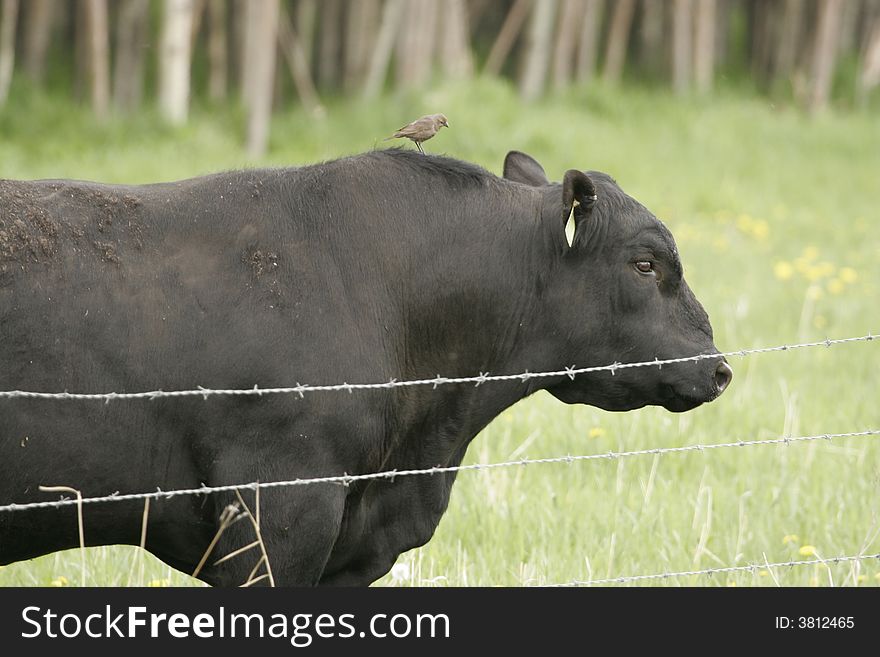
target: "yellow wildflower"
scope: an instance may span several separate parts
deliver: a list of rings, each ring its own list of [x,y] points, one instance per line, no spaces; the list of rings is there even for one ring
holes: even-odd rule
[[[751,229],[752,236],[761,241],[765,240],[769,233],[769,225],[765,220],[760,219],[753,222]]]
[[[828,324],[828,321],[826,317],[822,315],[816,315],[813,320],[813,324],[815,328],[820,329],[826,328]]]
[[[817,300],[822,298],[823,294],[822,288],[814,284],[809,286],[807,290],[807,297],[811,300]]]
[[[810,261],[803,256],[795,259],[794,262],[794,266],[799,274],[806,275],[807,271],[811,268]]]
[[[841,279],[837,278],[833,278],[828,282],[826,287],[831,294],[837,295],[842,293],[845,289],[845,285]]]
[[[816,550],[815,546],[809,545],[804,545],[799,548],[798,553],[802,556],[808,557],[816,555]]]
[[[868,578],[867,575],[861,574],[859,575],[858,575],[856,579],[857,583],[865,582]]]
[[[785,544],[792,543],[796,543],[800,540],[798,536],[793,534],[788,534],[790,535],[785,535],[783,538],[783,543]]]
[[[737,228],[744,233],[750,233],[754,223],[754,221],[750,215],[746,214],[741,214],[737,217],[736,224]]]
[[[50,586],[55,587],[61,587],[68,586],[69,582],[67,578],[63,576],[59,576],[50,582]]]
[[[811,261],[816,259],[819,255],[819,251],[817,247],[811,245],[804,248],[802,255],[807,261]]]
[[[736,581],[731,580],[727,582],[726,586],[729,587],[737,587],[737,585]]]
[[[588,433],[588,438],[600,438],[606,435],[605,429],[598,427],[592,427]]]
[[[858,274],[854,268],[846,266],[841,268],[838,274],[841,281],[848,284],[852,284],[858,280]]]
[[[778,280],[787,280],[791,279],[794,272],[793,266],[788,261],[779,261],[774,266],[774,274]]]
[[[806,279],[811,282],[815,282],[823,277],[823,270],[818,266],[811,266],[803,273]]]
[[[162,579],[155,579],[150,581],[147,585],[149,587],[166,587],[170,586],[170,580],[166,578]]]
[[[762,570],[758,572],[759,577],[768,577],[770,574],[769,570],[765,570]]]

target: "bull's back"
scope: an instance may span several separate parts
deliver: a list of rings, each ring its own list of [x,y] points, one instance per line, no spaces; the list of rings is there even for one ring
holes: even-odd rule
[[[121,188],[84,182],[55,180],[37,181],[18,181],[2,180],[0,184],[0,286],[9,287],[13,280],[58,267],[67,257],[111,263],[117,262],[120,237],[133,231],[132,220],[136,219],[140,201],[131,188]]]
[[[141,186],[118,186],[72,181],[0,181],[0,388],[56,392],[129,392],[164,389],[275,387],[302,381],[324,383],[350,376],[368,380],[377,375],[388,378],[396,371],[386,361],[387,327],[368,320],[367,304],[386,316],[392,311],[373,280],[349,257],[350,272],[341,273],[339,261],[313,230],[320,219],[333,211],[316,190],[298,189],[292,169],[219,174],[185,181]],[[204,400],[192,398],[158,403],[0,400],[0,430],[10,442],[57,433],[60,426],[78,439],[71,451],[83,449],[99,435],[123,435],[180,445],[180,436],[212,433],[203,429],[218,424],[232,432],[265,418],[267,402],[244,398]],[[289,412],[320,415],[307,399]],[[104,453],[131,462],[125,451]],[[172,458],[162,453],[151,455],[149,461]],[[364,371],[353,371],[353,359]],[[215,430],[208,440],[220,441]],[[350,282],[358,277],[358,290]]]
[[[287,385],[296,380],[317,380],[307,355],[319,351],[333,333],[320,326],[313,290],[327,291],[319,265],[321,248],[310,241],[283,206],[283,189],[255,173],[248,176],[234,175],[147,186],[116,186],[70,181],[0,182],[0,389],[51,392],[127,392],[205,387],[245,388]],[[71,485],[88,495],[193,487],[205,483],[231,483],[249,475],[233,472],[229,464],[265,449],[280,453],[272,445],[287,440],[302,413],[317,416],[308,399],[296,406],[279,396],[266,399],[238,398],[96,401],[0,399],[0,500],[21,503],[46,500],[38,485]],[[0,562],[34,555],[33,546],[52,544],[56,537],[33,538],[36,528],[58,526],[57,518],[46,514],[0,519]],[[119,527],[118,516],[90,514],[93,540],[137,541],[136,522]],[[193,510],[211,518],[213,500]],[[257,458],[245,462],[256,467],[273,464],[273,459]],[[186,500],[153,509],[188,507]],[[253,474],[255,478],[278,477],[274,474]],[[260,447],[241,447],[256,440]]]
[[[222,335],[236,334],[238,343],[251,341],[248,323],[262,322],[266,331],[292,301],[283,279],[286,262],[282,249],[302,251],[301,263],[309,249],[297,237],[296,222],[284,221],[271,191],[214,176],[187,181],[143,186],[115,186],[73,181],[0,182],[0,313],[4,342],[15,346],[0,353],[0,383],[5,388],[30,385],[62,389],[105,389],[109,386],[168,386],[183,382],[174,370],[211,346],[218,347],[215,357],[229,351],[216,343]],[[103,371],[96,382],[84,373],[93,369],[86,361],[100,351],[127,365],[125,382]]]

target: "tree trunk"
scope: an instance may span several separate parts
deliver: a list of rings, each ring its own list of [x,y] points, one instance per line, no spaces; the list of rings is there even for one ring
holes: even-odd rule
[[[211,100],[217,101],[226,99],[228,88],[228,42],[226,22],[227,18],[227,11],[226,0],[210,0],[207,8],[209,25],[208,46],[209,72],[208,93]]]
[[[2,13],[0,13],[0,58],[0,106],[4,105],[8,97],[14,67],[15,51],[15,40],[19,5],[18,0],[2,0]]]
[[[441,10],[441,22],[442,28],[440,40],[440,58],[444,74],[450,79],[463,79],[471,77],[473,73],[473,61],[470,46],[470,40],[467,8],[464,0],[447,0]]]
[[[798,53],[798,45],[801,39],[805,8],[803,0],[785,0],[777,45],[774,67],[774,76],[778,77],[787,78],[794,72]]]
[[[149,25],[149,0],[124,0],[120,5],[117,20],[116,43],[116,56],[114,68],[113,93],[114,104],[117,108],[127,111],[133,110],[140,106],[143,94],[145,54],[147,46],[147,36]]]
[[[245,31],[248,0],[232,0],[227,6],[227,13],[229,17],[227,22],[229,53],[228,65],[231,85],[235,87],[242,105],[246,105],[248,95],[247,91],[248,81],[245,70],[247,56],[245,50]]]
[[[466,8],[468,16],[468,21],[472,27],[477,28],[484,17],[490,8],[496,0],[466,0]]]
[[[190,53],[195,52],[199,34],[201,30],[202,20],[206,12],[207,6],[207,0],[191,0],[192,5],[191,14],[192,14],[190,28]]]
[[[784,8],[777,3],[761,2],[756,2],[752,8],[752,19],[750,26],[752,37],[751,60],[751,69],[754,77],[764,88],[772,81],[774,70],[775,45],[779,40],[779,36],[782,31],[781,23],[784,19]]]
[[[530,11],[532,0],[516,0],[509,11],[491,48],[484,69],[484,74],[494,76],[500,73],[515,42],[521,31]]]
[[[320,4],[320,35],[318,69],[318,85],[325,89],[331,89],[338,86],[342,46],[340,37],[342,22],[342,7],[341,0],[323,0]]]
[[[439,5],[432,0],[409,0],[405,5],[403,24],[397,46],[397,56],[396,60],[397,84],[401,88],[416,88],[424,86],[431,76],[436,37],[436,18]]]
[[[553,62],[553,85],[556,90],[564,89],[571,84],[575,50],[584,4],[583,0],[564,0],[559,15]]]
[[[841,0],[820,0],[817,22],[816,37],[813,49],[810,89],[807,108],[812,114],[827,108],[829,100],[836,57],[837,41],[839,35]]]
[[[556,7],[556,0],[542,0],[534,5],[525,54],[525,64],[520,82],[520,94],[526,101],[535,99],[544,91],[551,53]]]
[[[651,75],[661,74],[664,70],[662,64],[664,60],[666,35],[664,31],[664,23],[665,3],[654,0],[641,0],[641,18],[639,28],[639,65],[641,70]]]
[[[363,91],[364,98],[372,98],[378,95],[383,86],[393,51],[397,31],[402,19],[403,7],[403,0],[386,0],[382,13],[382,17],[380,27],[364,84]]]
[[[52,29],[53,17],[55,6],[52,0],[31,0],[26,4],[23,61],[23,68],[28,77],[36,84],[42,84],[45,75],[46,60]]]
[[[716,19],[715,15],[716,5],[715,0],[697,0],[696,4],[694,56],[694,78],[697,91],[704,94],[711,90],[713,83],[714,71],[715,35]]]
[[[110,96],[109,26],[107,0],[87,0],[86,8],[88,41],[88,65],[90,85],[90,98],[93,111],[99,121],[105,120],[109,114]]]
[[[317,0],[299,0],[296,6],[295,19],[295,23],[294,27],[303,51],[306,57],[306,62],[310,70],[314,72],[312,64],[314,52],[315,34],[317,22],[318,10]]]
[[[873,28],[869,33],[861,57],[857,86],[857,101],[862,105],[866,105],[869,92],[880,83],[880,19],[874,19]]]
[[[674,91],[679,94],[686,93],[690,87],[691,75],[692,43],[692,9],[691,0],[673,0],[673,38],[672,83]]]
[[[852,52],[858,42],[858,22],[861,17],[863,8],[861,0],[851,1],[843,2],[840,11],[840,24],[837,51],[841,55]]]
[[[596,71],[600,42],[600,38],[604,9],[605,0],[586,0],[581,28],[576,70],[576,78],[579,83],[583,83],[592,79]]]
[[[239,57],[239,92],[242,105],[248,109],[254,93],[254,79],[251,73],[253,66],[251,59],[254,53],[250,46],[250,30],[252,26],[252,7],[254,0],[238,0],[238,8],[239,12],[236,17]]]
[[[277,48],[280,0],[252,0],[248,3],[246,36],[246,49],[251,53],[249,57],[250,68],[245,74],[253,79],[251,90],[253,94],[248,107],[247,152],[252,157],[260,157],[265,153],[269,134]]]
[[[81,101],[84,94],[84,89],[88,83],[89,75],[88,69],[89,61],[88,53],[89,49],[88,39],[87,0],[76,0],[72,9],[73,19],[73,38],[74,42],[73,49],[74,66],[73,85],[73,96],[76,101]]]
[[[343,88],[346,92],[350,92],[361,86],[368,63],[369,54],[373,48],[374,37],[377,32],[380,6],[377,0],[361,0],[350,4],[345,20],[346,37],[344,47]]]
[[[727,62],[730,55],[729,50],[730,40],[732,5],[732,0],[717,0],[716,7],[715,52],[715,60],[718,67],[724,66]]]
[[[293,27],[289,17],[282,6],[279,19],[279,45],[288,65],[299,97],[307,111],[314,116],[322,116],[324,111],[310,74],[304,50],[300,39]]]
[[[192,14],[192,0],[165,0],[163,4],[163,22],[161,32],[159,59],[159,106],[161,115],[172,124],[179,125],[187,122],[190,88],[190,42]]]
[[[861,56],[865,53],[873,36],[875,26],[880,20],[880,0],[863,0],[862,7],[862,11],[860,16],[857,46]]]
[[[603,78],[606,82],[617,83],[621,79],[624,67],[635,6],[635,0],[618,0],[614,5],[605,53],[605,59],[603,73]]]

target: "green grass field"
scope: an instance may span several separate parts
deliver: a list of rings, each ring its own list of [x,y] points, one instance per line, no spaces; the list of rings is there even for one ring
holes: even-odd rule
[[[499,171],[506,151],[516,148],[534,155],[557,181],[567,168],[604,170],[667,223],[677,238],[689,283],[710,313],[719,349],[732,350],[880,331],[880,282],[874,268],[880,260],[880,120],[868,113],[831,114],[809,119],[795,109],[725,91],[708,100],[680,100],[656,91],[581,91],[524,106],[505,83],[481,82],[466,86],[444,86],[420,96],[386,98],[368,105],[349,102],[328,105],[326,118],[316,120],[293,110],[276,115],[269,157],[249,163],[241,150],[240,116],[202,106],[195,109],[190,127],[178,131],[165,128],[150,113],[98,127],[84,111],[27,92],[0,114],[0,178],[72,177],[131,183],[176,179],[228,168],[309,163],[383,146],[380,139],[402,123],[430,111],[444,111],[452,126],[425,146]],[[403,556],[381,585],[528,585],[880,552],[880,436],[773,446],[745,447],[461,473],[454,488],[450,506],[430,544]],[[541,393],[505,412],[472,443],[466,463],[485,462],[879,429],[878,380],[880,341],[732,359],[735,381],[719,401],[682,416],[651,408],[623,414],[566,406]],[[131,547],[89,549],[83,574],[77,549],[0,569],[0,585],[191,585],[199,583]],[[646,581],[663,586],[880,585],[880,561],[867,561]]]

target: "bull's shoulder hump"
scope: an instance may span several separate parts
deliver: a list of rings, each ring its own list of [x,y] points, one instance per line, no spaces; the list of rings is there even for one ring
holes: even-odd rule
[[[404,174],[421,177],[439,179],[453,186],[462,186],[483,187],[501,181],[496,175],[476,164],[443,155],[422,154],[410,149],[400,148],[377,149],[349,159],[350,163],[362,171],[384,171],[397,176]]]

